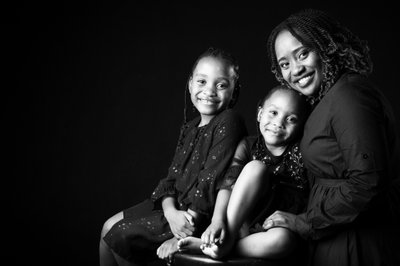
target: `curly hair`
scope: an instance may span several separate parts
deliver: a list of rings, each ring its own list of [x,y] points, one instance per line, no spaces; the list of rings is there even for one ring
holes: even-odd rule
[[[275,41],[279,33],[284,30],[287,30],[306,47],[315,51],[320,57],[323,64],[323,81],[316,100],[320,100],[333,85],[343,72],[355,72],[367,76],[372,72],[373,66],[369,52],[369,48],[366,41],[360,39],[348,29],[322,11],[313,9],[306,9],[291,15],[272,30],[267,41],[267,51],[271,66],[271,70],[280,84],[287,84],[284,80],[276,57],[275,48]]]

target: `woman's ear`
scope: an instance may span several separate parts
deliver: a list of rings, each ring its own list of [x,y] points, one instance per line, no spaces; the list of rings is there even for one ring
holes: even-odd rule
[[[263,108],[262,107],[258,107],[257,118],[257,122],[260,122],[263,110]]]

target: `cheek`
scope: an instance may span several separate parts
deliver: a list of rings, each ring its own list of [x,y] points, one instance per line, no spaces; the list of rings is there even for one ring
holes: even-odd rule
[[[283,79],[287,82],[288,82],[289,74],[289,70],[281,70],[281,74]]]

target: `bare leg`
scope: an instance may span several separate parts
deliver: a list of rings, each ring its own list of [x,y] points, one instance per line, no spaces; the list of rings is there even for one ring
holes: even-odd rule
[[[124,213],[120,212],[108,219],[104,224],[102,229],[100,242],[99,247],[99,252],[100,266],[129,266],[136,265],[127,261],[119,256],[110,249],[103,239],[103,238],[108,232],[112,227],[112,226],[118,222],[123,219],[123,214]]]
[[[239,233],[247,218],[260,198],[268,192],[268,185],[269,181],[266,176],[267,168],[261,161],[254,160],[248,163],[243,169],[236,182],[231,195],[227,209],[227,221],[228,233],[226,239],[222,245],[216,246],[212,246],[210,250],[204,249],[203,252],[208,255],[214,255],[214,257],[219,258],[226,256],[230,252],[234,245]]]
[[[239,240],[236,246],[236,251],[238,255],[246,257],[264,258],[273,259],[281,258],[286,256],[291,253],[294,249],[297,243],[297,239],[293,232],[285,228],[276,227],[270,229],[266,232],[262,232],[249,235]]]

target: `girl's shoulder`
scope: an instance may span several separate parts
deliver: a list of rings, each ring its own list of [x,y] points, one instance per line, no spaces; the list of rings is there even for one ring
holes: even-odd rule
[[[239,113],[232,109],[226,109],[217,115],[210,121],[209,125],[210,127],[214,127],[219,125],[223,125],[229,127],[234,127],[245,128],[245,123],[243,118]]]
[[[240,114],[236,111],[232,109],[227,109],[223,111],[222,112],[215,116],[213,120],[221,121],[222,120],[242,120],[242,118]]]

